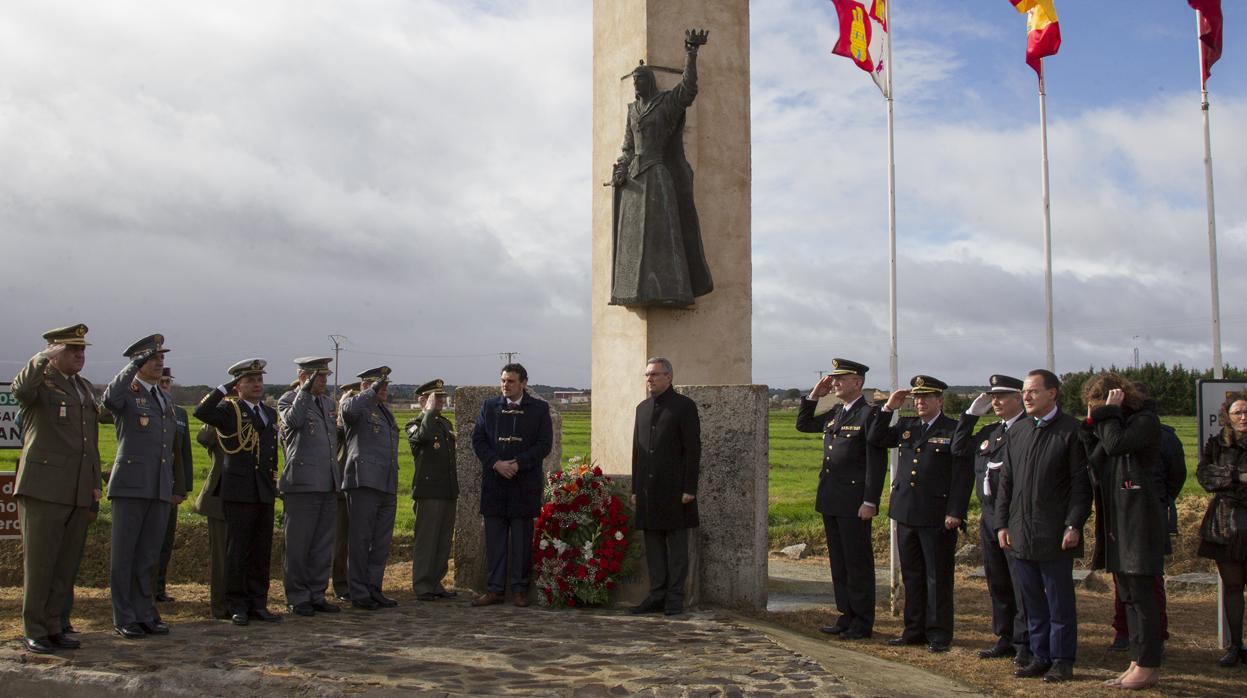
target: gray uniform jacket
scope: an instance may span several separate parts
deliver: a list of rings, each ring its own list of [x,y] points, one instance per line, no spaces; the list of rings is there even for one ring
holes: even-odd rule
[[[347,455],[342,484],[344,490],[365,487],[396,495],[398,482],[398,458],[399,429],[393,415],[387,406],[376,401],[376,384],[343,402],[342,412],[347,448]]]
[[[168,393],[160,391],[164,402],[163,408],[135,378],[140,366],[132,361],[106,386],[102,403],[113,415],[117,438],[117,454],[108,482],[108,498],[129,497],[171,501],[171,494],[184,495],[183,477],[177,477],[177,484],[183,487],[182,491],[176,491],[174,479],[174,458],[181,459],[175,455],[174,442],[177,432],[177,421],[172,409],[173,401]]]
[[[336,464],[337,437],[336,408],[331,397],[322,394],[318,408],[316,397],[309,391],[298,389],[284,393],[277,404],[281,427],[281,437],[285,454],[285,467],[278,482],[278,489],[282,494],[312,492],[337,492],[341,486],[341,477]]]

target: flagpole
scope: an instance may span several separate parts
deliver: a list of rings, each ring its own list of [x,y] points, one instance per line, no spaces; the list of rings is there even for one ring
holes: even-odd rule
[[[892,69],[892,28],[889,3],[886,17],[888,39],[886,49],[885,70],[888,89],[886,95],[888,170],[889,278],[890,351],[889,362],[891,389],[894,393],[899,388],[897,336],[897,288],[896,225],[895,220],[896,202],[894,143],[894,119]],[[889,571],[891,612],[895,616],[899,614],[898,591],[900,584],[897,572],[899,565],[896,522],[890,519],[890,553]],[[897,452],[893,448],[890,453],[890,478],[895,481],[897,462]]]
[[[1202,41],[1203,22],[1202,13],[1196,10],[1197,40],[1201,87],[1201,107],[1204,142],[1204,161],[1207,209],[1211,296],[1213,372],[1214,379],[1220,379],[1224,377],[1220,329],[1218,269],[1217,254],[1213,176],[1210,130],[1210,105],[1205,77],[1206,71]],[[1224,583],[1218,574],[1217,614],[1218,638],[1220,647],[1226,646],[1226,633],[1224,607]]]
[[[1040,59],[1038,86],[1040,113],[1042,182],[1044,275],[1044,289],[1046,320],[1046,368],[1055,373],[1053,310],[1051,237],[1050,198],[1048,144],[1046,110],[1046,93],[1042,59]]]

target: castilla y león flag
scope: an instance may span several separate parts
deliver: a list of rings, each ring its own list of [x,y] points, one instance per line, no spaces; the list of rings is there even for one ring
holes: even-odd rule
[[[1041,62],[1044,57],[1056,54],[1060,48],[1061,36],[1056,11],[1052,0],[1009,0],[1018,12],[1027,14],[1028,40],[1026,54],[1026,63],[1041,75]]]
[[[831,0],[837,12],[840,28],[839,38],[833,49],[832,53],[850,58],[863,70],[868,72],[885,97],[891,95],[884,63],[887,55],[888,29],[888,0]]]
[[[1188,0],[1189,5],[1200,13],[1200,38],[1202,45],[1203,78],[1205,83],[1210,76],[1211,66],[1220,58],[1222,50],[1222,32],[1223,18],[1221,4],[1221,0]]]

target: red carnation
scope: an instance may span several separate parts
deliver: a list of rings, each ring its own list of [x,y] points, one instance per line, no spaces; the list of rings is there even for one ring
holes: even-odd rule
[[[577,604],[576,603],[574,598],[568,597],[565,602],[568,607],[573,607]]]
[[[595,476],[599,476],[599,477],[603,475],[603,473],[600,467],[595,466],[593,469],[593,473]]]

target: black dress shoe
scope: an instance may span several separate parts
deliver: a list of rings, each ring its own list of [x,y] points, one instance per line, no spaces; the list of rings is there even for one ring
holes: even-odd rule
[[[160,592],[155,595],[154,600],[160,603],[170,603],[175,601],[175,598],[168,596],[165,592]]]
[[[1014,664],[1020,668],[1029,666],[1033,660],[1033,655],[1028,648],[1025,648],[1020,651],[1014,659]]]
[[[1236,647],[1229,647],[1226,651],[1222,658],[1218,662],[1218,666],[1228,668],[1236,666],[1240,661],[1240,656],[1243,651]]]
[[[335,592],[335,596],[337,600],[344,602],[350,602],[351,600],[349,593],[339,593]]]
[[[633,614],[655,613],[664,610],[665,601],[662,599],[647,598],[638,605],[630,607],[629,611]]]
[[[1068,681],[1073,678],[1073,664],[1067,661],[1055,661],[1050,669],[1044,675],[1043,679],[1045,683],[1058,683]]]
[[[50,654],[54,652],[54,649],[47,638],[32,638],[28,637],[24,639],[23,643],[28,652],[40,654]]]
[[[887,640],[887,644],[891,646],[905,646],[926,644],[926,638],[921,636],[909,637],[903,636]]]
[[[230,617],[233,624],[237,626],[247,626],[250,622],[247,613],[235,613]]]
[[[77,649],[81,647],[81,642],[75,639],[69,638],[62,634],[56,634],[48,636],[48,643],[54,647],[61,649]]]
[[[947,653],[950,649],[950,644],[942,642],[933,642],[928,645],[928,651],[932,653]]]
[[[373,611],[379,609],[380,605],[376,601],[371,598],[367,598],[359,600],[352,600],[351,603],[353,607],[366,610]]]
[[[146,633],[139,623],[131,623],[120,626],[115,626],[114,629],[117,634],[126,639],[138,639],[146,637]]]
[[[1112,643],[1106,648],[1110,651],[1120,652],[1128,650],[1130,644],[1128,635],[1116,635]]]
[[[1037,678],[1047,673],[1053,666],[1052,662],[1036,659],[1032,659],[1031,663],[1024,667],[1018,668],[1015,672],[1015,677],[1020,678]]]
[[[1012,657],[1016,655],[1016,650],[1012,645],[1006,644],[997,644],[989,648],[981,650],[976,655],[981,659],[992,659],[1008,657]]]
[[[331,604],[323,600],[311,602],[311,607],[315,612],[328,613],[337,613],[341,611],[341,609],[338,605]]]
[[[442,597],[440,594],[433,592],[423,592],[416,597],[418,601],[422,601],[426,602],[435,601]]]
[[[871,639],[872,635],[872,632],[855,628],[849,628],[838,635],[839,639],[846,640]]]
[[[457,591],[444,590],[435,593],[440,597],[449,599],[452,598],[456,598],[458,595]]]
[[[138,624],[146,634],[155,635],[164,635],[169,634],[170,630],[169,626],[163,621],[158,619],[150,622],[141,622]]]
[[[65,625],[62,630],[62,634],[80,634],[72,625]]]
[[[265,622],[280,622],[282,619],[280,615],[272,613],[265,608],[260,608],[249,611],[248,616]]]
[[[315,610],[310,602],[301,602],[303,603],[288,605],[288,609],[292,612],[298,615],[308,617],[315,615]]]
[[[830,635],[839,635],[848,630],[846,626],[834,625],[823,626],[820,628],[820,632]]]
[[[381,607],[390,608],[398,606],[398,602],[397,601],[379,592],[372,595],[372,600],[376,602]]]
[[[663,611],[665,616],[676,616],[684,614],[684,610],[683,606],[666,606]]]

